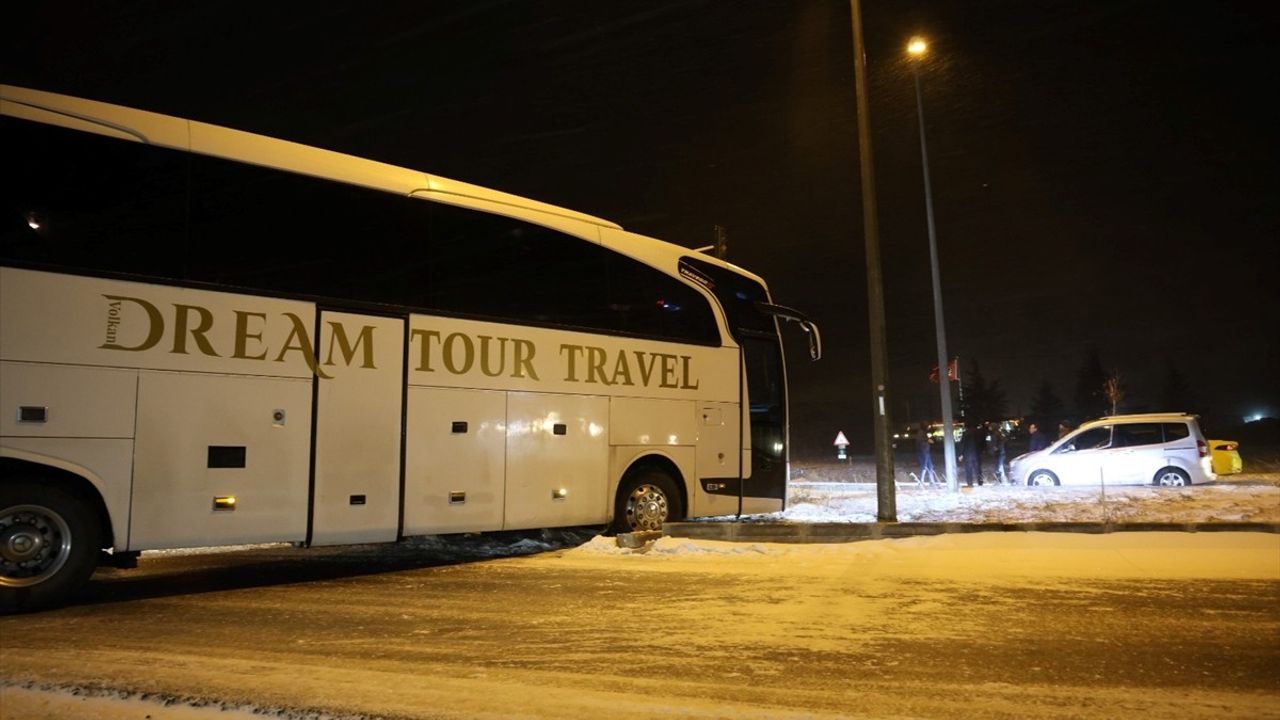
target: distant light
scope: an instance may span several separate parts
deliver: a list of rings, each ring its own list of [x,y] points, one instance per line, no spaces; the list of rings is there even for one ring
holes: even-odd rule
[[[28,212],[26,215],[27,225],[33,230],[39,230],[42,226],[39,215],[34,212]]]
[[[910,41],[907,47],[908,53],[913,56],[919,57],[925,53],[927,49],[927,44],[923,38],[917,37],[913,37]]]

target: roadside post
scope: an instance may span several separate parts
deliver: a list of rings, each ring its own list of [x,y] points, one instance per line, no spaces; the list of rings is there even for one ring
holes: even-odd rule
[[[850,443],[842,431],[838,431],[837,435],[833,444],[837,449],[837,459],[843,461],[848,461],[847,448]]]

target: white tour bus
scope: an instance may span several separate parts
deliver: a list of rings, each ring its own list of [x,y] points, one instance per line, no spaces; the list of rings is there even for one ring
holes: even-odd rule
[[[407,169],[189,120],[18,87],[0,86],[0,132],[6,180],[0,252],[0,605],[9,610],[49,606],[78,589],[100,561],[128,568],[145,549],[284,542],[307,546],[395,541],[413,535],[608,524],[618,531],[659,528],[665,519],[781,510],[787,479],[787,397],[777,318],[797,321],[809,334],[811,355],[820,355],[816,329],[800,314],[772,304],[762,279],[715,258],[633,233],[592,216]]]

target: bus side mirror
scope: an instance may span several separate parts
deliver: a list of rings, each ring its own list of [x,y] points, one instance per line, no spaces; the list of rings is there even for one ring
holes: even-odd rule
[[[808,321],[800,322],[801,329],[807,333],[809,345],[809,353],[813,362],[822,358],[822,348],[820,332],[816,324]]]
[[[809,343],[809,354],[814,362],[822,358],[821,336],[817,325],[799,311],[788,307],[761,302],[756,302],[755,305],[757,309],[764,313],[786,321],[798,323],[803,331],[807,334]]]

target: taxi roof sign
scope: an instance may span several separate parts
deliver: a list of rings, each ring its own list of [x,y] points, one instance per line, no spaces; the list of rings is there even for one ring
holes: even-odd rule
[[[850,443],[842,431],[839,431],[833,444],[836,446],[846,446],[850,445]]]

